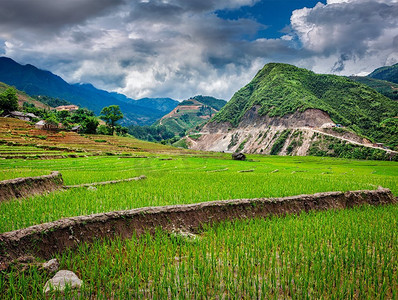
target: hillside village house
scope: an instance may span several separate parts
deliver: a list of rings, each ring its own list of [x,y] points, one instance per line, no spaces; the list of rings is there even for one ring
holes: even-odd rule
[[[46,121],[42,120],[35,124],[35,128],[37,129],[48,130],[55,130],[61,127],[59,126],[63,124],[55,124],[47,123]]]
[[[64,106],[59,106],[55,108],[58,111],[68,111],[70,112],[78,110],[80,108],[76,105],[62,105]]]

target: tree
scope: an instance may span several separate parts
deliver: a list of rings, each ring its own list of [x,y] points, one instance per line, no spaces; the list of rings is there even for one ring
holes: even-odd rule
[[[83,132],[86,133],[91,134],[95,134],[99,123],[98,119],[95,117],[92,116],[88,117],[84,120],[82,125],[83,129]]]
[[[0,94],[0,110],[9,111],[14,111],[18,109],[18,99],[16,95],[16,90],[13,88],[9,88]]]
[[[106,122],[106,123],[111,129],[113,134],[115,126],[117,121],[123,118],[123,115],[118,105],[111,105],[107,107],[105,107],[103,108],[100,114],[100,119],[101,119]]]

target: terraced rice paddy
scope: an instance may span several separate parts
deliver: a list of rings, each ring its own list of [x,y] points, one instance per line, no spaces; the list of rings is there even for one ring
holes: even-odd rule
[[[364,207],[343,211],[330,211],[283,218],[259,219],[223,223],[204,230],[195,238],[173,235],[160,231],[154,236],[147,235],[126,240],[100,241],[92,245],[83,244],[77,250],[58,255],[62,268],[74,271],[86,283],[79,297],[86,299],[130,299],[134,298],[177,299],[212,299],[216,298],[235,299],[395,299],[398,295],[397,255],[398,251],[397,220],[398,210],[397,206],[381,207]],[[6,298],[43,299],[42,287],[50,276],[33,265],[23,272],[14,267],[8,274],[0,276],[0,290]],[[68,291],[69,298],[74,295],[74,291]]]
[[[161,160],[165,157],[135,158],[111,157],[93,157],[57,160],[6,160],[0,161],[3,179],[7,179],[20,173],[27,176],[48,174],[54,170],[62,172],[65,185],[70,185],[129,178],[144,175],[149,177],[145,180],[98,187],[96,192],[82,188],[33,197],[22,201],[10,201],[0,204],[0,232],[9,231],[66,217],[118,210],[132,209],[140,207],[195,203],[207,201],[244,198],[279,197],[329,191],[342,191],[368,189],[375,189],[379,186],[390,188],[396,196],[398,192],[397,178],[398,172],[398,162],[349,161],[339,159],[303,157],[269,157],[253,156],[253,161],[233,161],[226,155],[220,158],[182,157],[176,156],[171,160]],[[248,173],[238,173],[242,170],[255,170]]]
[[[155,236],[145,235],[126,240],[114,240],[98,241],[92,245],[83,244],[76,250],[70,250],[57,256],[61,263],[61,268],[75,272],[85,283],[80,298],[97,298],[216,299],[258,298],[285,299],[397,299],[398,295],[398,206],[391,205],[383,207],[363,207],[342,211],[331,211],[279,218],[259,219],[221,223],[214,227],[206,227],[193,238],[158,230]],[[218,154],[183,151],[143,142],[139,144],[115,137],[106,137],[107,142],[94,142],[105,137],[91,136],[83,139],[102,145],[107,144],[114,155],[42,160],[6,159],[0,160],[0,180],[26,176],[48,175],[51,171],[61,171],[66,185],[121,179],[147,175],[145,180],[98,187],[94,190],[79,188],[0,203],[0,233],[66,217],[133,208],[242,198],[279,197],[320,192],[376,189],[379,185],[390,189],[398,196],[398,162],[361,161],[313,157],[283,157],[249,156],[249,161],[232,161],[229,154]],[[34,264],[22,270],[18,265],[0,273],[0,295],[5,299],[44,299],[43,286],[51,275],[42,271]],[[18,145],[3,150],[19,152],[34,152],[35,147]],[[123,144],[131,147],[127,155],[117,155],[117,150]],[[67,297],[74,295],[70,290]]]

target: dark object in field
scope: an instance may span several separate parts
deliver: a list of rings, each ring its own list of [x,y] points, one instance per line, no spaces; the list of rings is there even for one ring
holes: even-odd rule
[[[246,156],[242,153],[238,152],[236,152],[232,154],[232,159],[234,160],[238,160],[242,161],[246,160]]]
[[[329,192],[310,195],[302,195],[279,198],[238,199],[183,205],[174,205],[159,207],[148,207],[129,210],[95,214],[87,216],[71,217],[10,232],[0,234],[0,270],[5,270],[11,261],[21,256],[31,255],[47,259],[52,258],[54,254],[76,246],[83,242],[92,242],[102,238],[128,238],[148,232],[154,233],[157,227],[172,232],[178,229],[182,231],[196,232],[206,224],[211,225],[228,220],[241,219],[259,217],[282,216],[288,214],[298,214],[302,212],[315,211],[331,209],[344,209],[362,205],[384,205],[398,202],[389,189],[380,188],[376,190],[341,192]]]

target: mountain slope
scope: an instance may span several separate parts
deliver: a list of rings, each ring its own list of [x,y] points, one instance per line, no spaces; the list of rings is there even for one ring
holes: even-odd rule
[[[398,103],[378,93],[369,87],[346,78],[332,75],[321,75],[289,65],[271,63],[261,69],[250,83],[238,91],[213,119],[202,128],[200,137],[189,144],[192,149],[219,151],[243,151],[251,153],[294,155],[320,154],[334,156],[356,155],[355,158],[379,159],[381,157],[386,158],[381,146],[374,146],[372,142],[383,142],[392,147],[398,146],[398,134],[397,127]],[[344,145],[347,143],[361,149],[355,151]],[[386,151],[391,154],[396,152]]]
[[[378,92],[387,97],[394,100],[398,100],[398,84],[389,81],[371,78],[372,77],[351,76],[350,79],[355,81],[366,85],[374,89]]]
[[[179,103],[180,102],[170,98],[143,98],[136,100],[129,98],[122,94],[121,94],[113,92],[110,94],[117,99],[131,104],[138,105],[142,107],[159,110],[165,114],[168,113],[174,109]]]
[[[376,137],[383,142],[388,142],[374,132],[380,130],[379,124],[384,120],[398,116],[398,103],[378,93],[369,87],[341,76],[316,74],[311,71],[290,65],[271,63],[258,72],[254,79],[247,85],[238,91],[221,111],[214,117],[213,122],[230,122],[233,126],[237,126],[246,112],[254,106],[259,106],[258,114],[262,116],[267,115],[271,117],[292,114],[298,111],[302,112],[311,108],[322,110],[328,114],[334,122],[350,128],[359,134],[371,137]]]
[[[379,68],[375,70],[370,74],[367,76],[369,77],[377,79],[384,80],[396,83],[398,83],[398,63],[396,64],[391,66],[387,66]]]
[[[64,99],[72,103],[92,110],[98,115],[103,107],[111,105],[119,105],[124,115],[123,124],[150,124],[164,115],[163,111],[157,109],[140,106],[133,102],[129,103],[120,100],[111,93],[106,91],[97,89],[93,86],[89,84],[77,84],[71,85],[66,82],[60,77],[48,71],[41,70],[31,65],[21,65],[9,58],[4,57],[0,57],[0,81],[14,86],[30,95],[44,95]]]
[[[176,135],[183,134],[188,130],[192,129],[210,119],[214,115],[218,112],[221,107],[226,104],[226,100],[217,99],[213,97],[205,96],[196,96],[192,98],[183,101],[175,108],[169,113],[161,118],[161,119],[154,124],[154,126],[161,125],[165,126],[167,130],[171,131]]]

